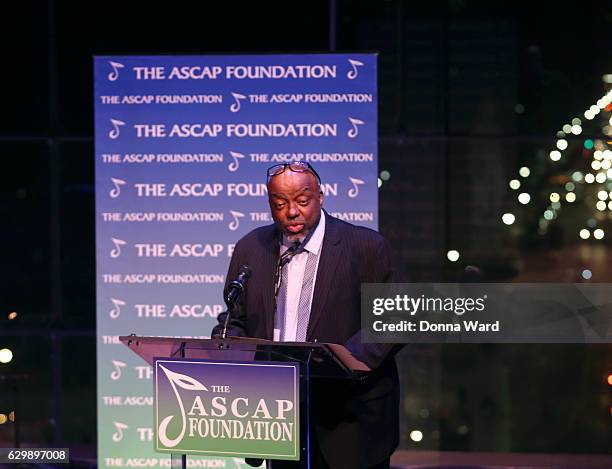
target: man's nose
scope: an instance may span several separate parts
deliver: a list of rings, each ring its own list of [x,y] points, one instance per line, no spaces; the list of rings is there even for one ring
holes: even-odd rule
[[[290,218],[295,218],[299,215],[299,211],[297,205],[298,204],[290,203],[288,206],[288,212],[287,216]]]

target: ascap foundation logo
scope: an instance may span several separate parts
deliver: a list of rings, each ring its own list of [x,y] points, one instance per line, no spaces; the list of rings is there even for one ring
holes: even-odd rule
[[[349,178],[349,179],[351,183],[351,189],[348,190],[347,194],[349,198],[354,198],[358,196],[359,194],[359,186],[360,186],[366,183],[361,179],[350,177]]]
[[[119,77],[119,70],[125,67],[124,66],[124,65],[118,62],[109,61],[110,66],[112,67],[112,71],[107,75],[108,80],[111,81],[116,81]]]
[[[113,185],[113,189],[110,190],[109,195],[112,198],[118,198],[121,192],[121,186],[125,185],[126,181],[116,178],[111,178],[111,181]]]
[[[348,130],[347,135],[350,138],[356,138],[359,134],[359,126],[363,125],[366,123],[364,121],[355,118],[349,117],[349,121],[352,127]]]
[[[231,92],[233,93],[231,93],[234,99],[234,103],[230,106],[230,111],[234,113],[239,111],[241,107],[241,101],[247,98],[247,96],[237,93]]]
[[[239,166],[239,159],[240,159],[244,158],[244,154],[237,152],[229,151],[230,155],[233,160],[232,162],[228,164],[228,168],[230,172],[234,172],[238,170]]]
[[[110,120],[112,127],[113,128],[109,131],[108,136],[110,139],[117,139],[120,135],[120,128],[126,124],[125,122],[120,120],[111,118]]]
[[[230,214],[231,214],[233,220],[229,223],[228,228],[232,231],[234,231],[238,229],[240,225],[240,219],[244,217],[245,215],[244,213],[232,210],[230,210]]]
[[[222,362],[157,359],[155,363],[155,450],[162,452],[178,452],[188,454],[201,454],[268,458],[294,460],[299,459],[299,437],[298,380],[299,372],[296,364]]]
[[[364,66],[364,63],[360,61],[352,59],[348,59],[349,64],[351,65],[351,69],[347,74],[347,78],[350,80],[354,80],[358,75],[358,67]]]
[[[124,436],[124,430],[129,429],[128,425],[121,422],[114,421],[113,424],[115,427],[115,431],[112,435],[112,440],[114,443],[118,443],[122,441]]]

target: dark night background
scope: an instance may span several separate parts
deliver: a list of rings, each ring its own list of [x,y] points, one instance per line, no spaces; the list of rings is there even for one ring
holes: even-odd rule
[[[392,242],[403,276],[410,281],[455,281],[465,279],[465,266],[479,266],[483,281],[578,282],[585,267],[593,272],[592,282],[612,282],[611,241],[585,242],[575,236],[590,209],[582,206],[539,233],[537,211],[525,207],[523,221],[510,228],[501,223],[501,214],[518,207],[507,185],[522,165],[532,167],[531,191],[546,201],[555,178],[546,162],[560,128],[594,104],[607,90],[601,76],[612,71],[612,1],[559,2],[350,0],[285,2],[91,2],[22,0],[0,4],[0,156],[2,163],[0,194],[0,348],[9,347],[16,355],[9,365],[0,365],[0,415],[18,410],[21,440],[43,445],[96,447],[94,169],[92,55],[123,55],[360,51],[379,51],[379,169],[391,173],[380,189],[380,231]],[[407,347],[401,354],[402,388],[402,449],[567,453],[611,453],[612,387],[605,381],[612,372],[612,345],[439,345]],[[570,138],[571,169],[581,168],[582,140],[601,138],[601,127],[585,121],[582,135]],[[0,446],[9,446],[13,440],[14,421],[0,425]],[[450,264],[445,255],[450,248],[461,252],[460,261]],[[412,442],[408,435],[413,428],[423,431],[423,442]],[[11,311],[19,313],[15,321],[7,318]],[[28,375],[24,382],[8,376]]]

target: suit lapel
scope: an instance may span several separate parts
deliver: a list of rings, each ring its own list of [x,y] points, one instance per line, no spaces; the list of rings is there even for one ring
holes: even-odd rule
[[[332,287],[335,283],[334,279],[337,267],[342,257],[342,240],[336,222],[331,216],[326,213],[326,226],[319,264],[318,267],[306,339],[309,342],[312,338],[312,332],[318,322],[324,314],[328,296]]]

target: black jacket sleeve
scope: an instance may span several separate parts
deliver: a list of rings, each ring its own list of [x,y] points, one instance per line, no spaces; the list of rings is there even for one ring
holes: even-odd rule
[[[355,357],[366,364],[373,370],[377,369],[384,362],[386,358],[395,355],[402,347],[403,345],[383,343],[362,343],[361,330],[358,330],[344,345]],[[371,276],[369,274],[365,283],[392,283],[397,281],[396,271],[393,266],[391,250],[385,238],[379,237],[376,248],[372,250],[375,254]]]

